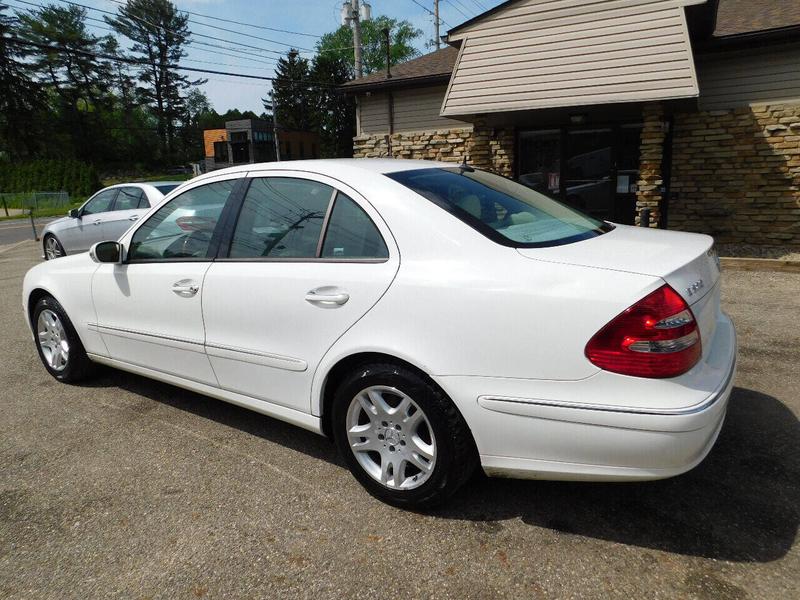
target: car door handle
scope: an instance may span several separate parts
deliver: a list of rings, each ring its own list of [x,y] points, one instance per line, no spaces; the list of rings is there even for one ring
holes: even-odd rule
[[[172,288],[172,292],[182,297],[192,297],[196,295],[200,288],[196,283],[194,283],[190,280],[182,280],[173,284]]]
[[[129,221],[134,221],[138,220],[139,216],[137,215],[133,215],[128,218]]]
[[[98,219],[93,222],[94,225],[100,225],[102,222],[102,220]]]
[[[321,293],[315,290],[311,290],[305,295],[305,300],[313,304],[318,304],[324,306],[336,306],[345,304],[350,298],[349,294],[342,292],[335,292]]]

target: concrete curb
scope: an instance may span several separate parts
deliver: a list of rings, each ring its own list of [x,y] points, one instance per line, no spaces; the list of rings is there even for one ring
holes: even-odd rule
[[[720,257],[720,263],[722,268],[728,270],[761,271],[800,272],[800,261],[787,260],[781,259],[747,258],[728,257]]]

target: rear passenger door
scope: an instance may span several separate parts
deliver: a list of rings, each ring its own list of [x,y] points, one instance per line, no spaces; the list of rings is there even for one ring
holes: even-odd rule
[[[203,292],[203,315],[206,328],[206,351],[222,388],[305,412],[310,412],[310,389],[315,368],[332,344],[376,303],[389,286],[399,266],[399,256],[388,229],[369,203],[355,191],[325,177],[288,172],[265,176],[252,176],[227,244],[223,242],[218,257],[207,272]]]
[[[149,207],[144,191],[140,188],[133,186],[119,187],[112,211],[107,216],[103,223],[103,232],[104,240],[118,240],[139,218],[143,213],[140,207]]]

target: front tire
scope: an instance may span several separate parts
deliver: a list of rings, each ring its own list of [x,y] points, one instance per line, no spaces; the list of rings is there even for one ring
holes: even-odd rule
[[[405,508],[425,509],[443,503],[471,476],[478,462],[473,440],[467,424],[450,399],[437,387],[411,369],[391,364],[372,364],[361,367],[341,383],[335,393],[333,408],[333,428],[335,441],[352,474],[375,497],[390,504]]]
[[[93,364],[89,359],[81,342],[69,318],[60,303],[51,296],[45,296],[37,302],[32,312],[31,320],[39,356],[48,373],[60,382],[73,383],[85,379],[93,373]]]
[[[52,234],[47,234],[44,238],[43,242],[45,259],[48,260],[53,260],[67,255],[60,241]]]

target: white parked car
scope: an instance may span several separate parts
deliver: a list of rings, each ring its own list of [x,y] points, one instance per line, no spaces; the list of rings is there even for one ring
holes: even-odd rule
[[[710,450],[722,426],[734,374],[736,343],[733,324],[720,309],[720,273],[710,236],[630,227],[597,221],[510,180],[464,166],[406,160],[325,160],[247,165],[210,173],[183,184],[118,241],[96,244],[89,253],[40,264],[27,272],[22,304],[44,366],[56,379],[70,383],[88,375],[94,363],[109,365],[212,396],[333,437],[356,478],[375,496],[397,505],[423,507],[445,500],[480,466],[490,475],[563,480],[647,480],[674,476],[695,467]]]
[[[183,182],[164,181],[147,183],[125,183],[104,188],[93,195],[79,208],[70,210],[67,216],[48,223],[42,234],[44,258],[50,260],[70,254],[85,252],[95,243],[106,240],[116,240],[153,206],[161,201],[167,194]]]

